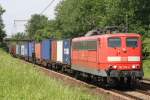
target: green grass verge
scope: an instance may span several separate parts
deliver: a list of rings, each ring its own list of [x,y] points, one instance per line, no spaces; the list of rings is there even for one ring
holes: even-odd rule
[[[0,50],[0,100],[101,100],[105,99],[105,96],[102,95],[100,96],[93,95],[93,97],[91,94],[84,91],[83,92],[84,89],[77,87],[72,87],[65,85],[65,87],[62,81],[60,81],[56,80],[44,75],[43,73],[36,70],[36,68],[33,68],[33,65],[28,63],[26,63],[18,59],[16,59],[12,57],[1,49]]]
[[[150,58],[147,58],[147,59],[143,61],[143,65],[144,73],[144,78],[149,78],[150,80]],[[148,43],[145,45],[145,49],[146,47],[149,53],[150,51],[150,38],[145,38],[144,42],[142,43]]]
[[[143,63],[144,74],[144,78],[146,78],[150,79],[150,59],[146,59],[148,60],[144,60]]]

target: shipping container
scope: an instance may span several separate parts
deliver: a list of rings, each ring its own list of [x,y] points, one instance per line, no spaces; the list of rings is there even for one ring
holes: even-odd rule
[[[25,44],[25,52],[24,50],[25,54],[24,53],[25,57],[28,57],[29,53],[29,43],[27,41]]]
[[[41,59],[41,43],[35,43],[35,53],[36,59]]]
[[[58,41],[57,42],[57,62],[59,62],[63,63],[63,42],[64,41],[60,40]]]
[[[20,44],[16,44],[16,55],[20,55],[21,53],[21,49]]]
[[[13,44],[9,46],[9,53],[15,56],[16,54],[16,45],[13,45]]]
[[[63,40],[63,63],[66,64],[70,65],[71,63],[71,39],[65,39],[67,40]]]
[[[34,41],[30,42],[29,43],[29,57],[32,57],[32,55],[35,51],[35,45]]]
[[[56,62],[57,60],[57,41],[55,40],[52,41],[52,47],[51,45],[52,49],[52,53],[51,56],[52,54],[51,58],[53,62]]]
[[[25,54],[25,45],[23,44],[21,44],[21,56],[24,56]]]
[[[48,61],[52,60],[51,59],[51,40],[49,39],[44,39],[46,40],[42,40],[42,44],[41,49],[42,47],[42,53],[41,54],[43,55],[41,56],[43,60]]]

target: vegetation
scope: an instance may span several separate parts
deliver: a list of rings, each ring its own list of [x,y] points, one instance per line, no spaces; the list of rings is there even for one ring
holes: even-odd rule
[[[85,34],[82,34],[90,30],[98,27],[113,26],[113,25],[118,26],[122,26],[127,27],[129,32],[134,32],[139,33],[139,32],[143,33],[147,33],[150,29],[149,25],[150,21],[149,19],[150,17],[150,13],[147,11],[150,11],[150,9],[148,6],[148,5],[150,2],[150,1],[144,1],[144,2],[141,0],[136,1],[134,0],[65,0],[57,7],[56,12],[57,10],[56,16],[57,14],[56,21],[57,19],[59,23],[60,21],[60,27],[62,30],[63,35],[66,39],[66,37],[71,37],[83,35]]]
[[[144,46],[144,56],[145,56],[143,61],[144,75],[145,78],[149,78],[150,80],[150,38],[148,37],[146,37],[143,42]]]
[[[46,16],[42,15],[34,14],[36,15],[32,15],[30,20],[29,20],[27,25],[26,26],[26,32],[28,33],[28,37],[31,39],[34,39],[41,40],[41,37],[44,36],[45,36],[44,28],[47,26],[48,22],[48,18]]]
[[[4,30],[4,26],[2,18],[2,16],[5,11],[1,6],[0,4],[0,43],[3,42],[3,38],[6,37],[5,31]]]
[[[43,15],[36,15],[38,14],[33,15],[28,23],[27,28],[27,32],[30,37],[35,37],[35,39],[50,38],[50,37],[55,38],[70,38],[84,35],[87,31],[98,28],[103,28],[107,26],[119,26],[123,27],[130,32],[140,33],[142,34],[149,35],[150,31],[150,12],[149,14],[150,9],[149,5],[150,1],[146,0],[145,1],[141,0],[136,1],[134,0],[64,0],[57,6],[56,11],[56,16],[55,20],[49,20]]]
[[[150,59],[146,59],[148,60],[144,60],[143,63],[144,75],[144,77],[150,79],[150,60],[149,62]]]
[[[76,87],[71,87],[63,84],[63,81],[59,81],[54,79],[52,79],[47,76],[46,76],[41,72],[36,69],[38,68],[33,68],[33,65],[25,62],[18,59],[12,58],[9,54],[5,53],[1,48],[0,51],[0,60],[1,58],[0,67],[0,99],[3,100],[46,100],[97,100],[104,99],[104,97],[102,96],[94,96],[90,94],[89,95],[86,91],[82,91],[82,88]]]
[[[16,39],[20,40],[23,39],[27,39],[28,38],[26,34],[22,32],[19,32],[14,35],[12,35],[12,39]]]

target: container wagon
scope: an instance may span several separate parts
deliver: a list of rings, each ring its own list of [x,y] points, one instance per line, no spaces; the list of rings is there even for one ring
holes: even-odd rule
[[[63,40],[59,40],[58,42],[57,40],[57,63],[63,63]]]
[[[15,57],[16,55],[16,45],[13,44],[9,46],[9,53],[13,56]]]
[[[63,63],[66,67],[70,67],[71,65],[71,39],[66,39],[64,40],[63,41]]]
[[[47,66],[50,62],[51,64],[51,40],[49,39],[44,39],[43,41],[42,39],[41,47],[42,51],[41,49],[41,56],[42,60],[41,64],[45,66]]]
[[[25,57],[25,46],[23,42],[21,45],[21,54],[20,56],[23,60]]]
[[[25,45],[24,56],[26,61],[30,60],[29,59],[29,42],[25,42],[24,47]]]
[[[40,43],[35,43],[35,54],[36,62],[37,64],[41,64],[41,43],[39,42]]]
[[[16,44],[16,56],[19,57],[20,57],[21,53],[21,48],[20,44]]]
[[[33,61],[35,58],[35,43],[36,42],[32,41],[30,42],[29,43],[29,61],[32,62],[33,62]]]
[[[57,60],[57,41],[56,40],[52,40],[51,51],[52,49],[51,53],[52,51],[51,56],[51,61],[55,63]]]

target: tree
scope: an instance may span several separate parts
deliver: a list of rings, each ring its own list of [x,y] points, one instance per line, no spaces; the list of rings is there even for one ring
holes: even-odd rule
[[[27,38],[26,34],[22,32],[18,32],[17,34],[13,35],[12,34],[12,39],[18,39],[16,40],[26,39]]]
[[[84,35],[86,32],[94,28],[97,28],[99,25],[102,19],[104,14],[105,14],[105,8],[103,4],[104,1],[102,0],[66,0],[59,4],[56,10],[56,18],[57,22],[59,22],[60,29],[63,35],[62,35],[64,38],[80,36]]]
[[[71,38],[79,36],[83,36],[86,32],[92,30],[92,29],[103,28],[107,26],[119,26],[123,27],[129,31],[127,32],[144,33],[142,34],[150,33],[150,12],[150,6],[149,8],[150,1],[148,0],[142,1],[144,0],[93,0],[64,0],[57,6],[56,11],[56,19],[54,20],[48,20],[46,16],[36,14],[32,16],[26,28],[27,28],[27,32],[30,37],[35,37],[35,39],[40,40],[44,38],[59,38],[57,39],[64,38]]]
[[[2,16],[5,11],[1,6],[0,4],[0,42],[3,42],[3,38],[6,37],[5,31],[4,30],[4,26],[2,18]]]
[[[62,33],[65,38],[70,37],[72,37],[84,35],[84,33],[90,30],[98,27],[102,28],[108,26],[121,26],[126,27],[128,28],[128,32],[145,33],[148,33],[150,29],[150,12],[150,6],[149,8],[150,1],[148,0],[145,1],[141,0],[94,0],[64,0],[57,6],[56,13],[56,18],[57,22],[59,22],[60,29]]]
[[[35,35],[38,35],[37,32],[39,33],[39,30],[43,30],[47,25],[48,21],[48,18],[46,16],[42,15],[41,15],[36,14],[32,15],[30,20],[28,22],[26,26],[26,31],[30,39],[34,39],[38,36]]]

